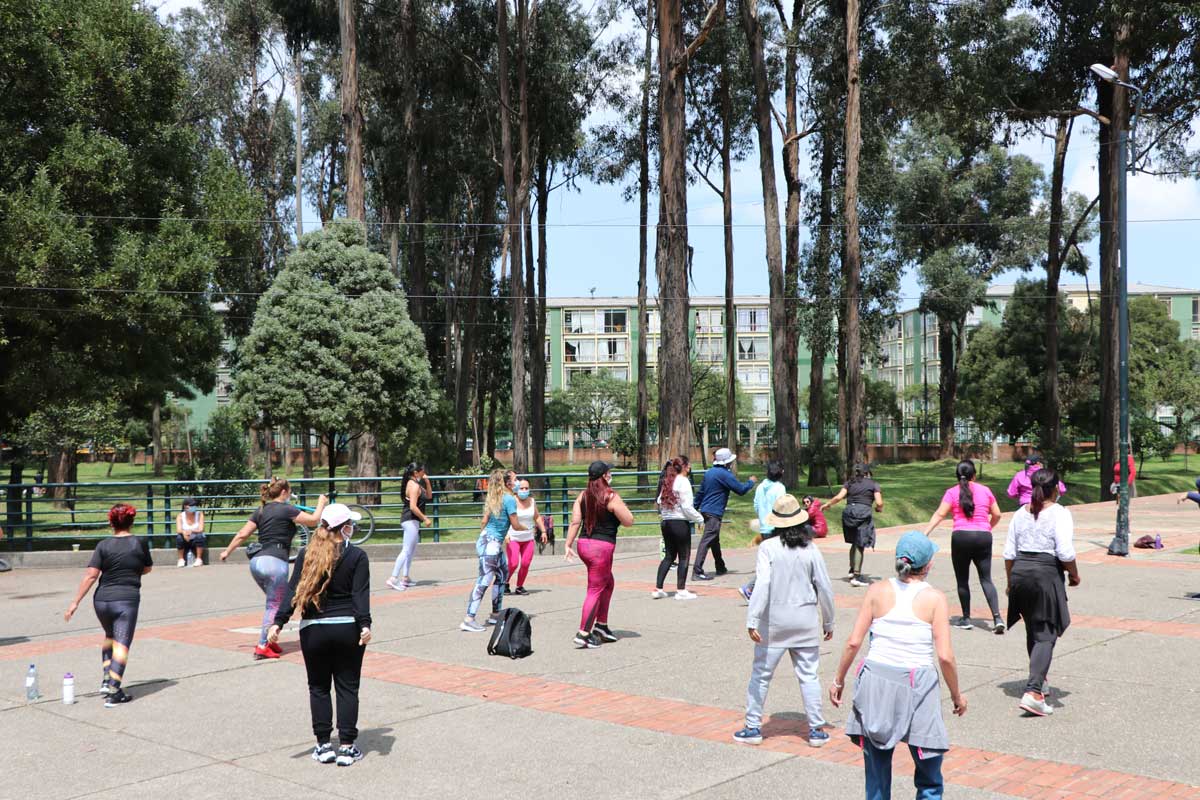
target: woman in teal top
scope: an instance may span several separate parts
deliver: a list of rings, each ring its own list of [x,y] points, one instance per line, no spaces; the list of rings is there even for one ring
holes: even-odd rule
[[[480,604],[489,584],[492,584],[492,613],[488,620],[488,624],[495,624],[501,609],[504,587],[507,580],[507,564],[505,554],[505,542],[509,529],[523,531],[528,529],[518,520],[516,499],[507,486],[504,470],[494,470],[488,479],[488,492],[481,524],[483,528],[476,544],[479,566],[478,578],[471,595],[466,616],[460,626],[460,630],[479,633],[487,628],[477,623],[475,618]]]

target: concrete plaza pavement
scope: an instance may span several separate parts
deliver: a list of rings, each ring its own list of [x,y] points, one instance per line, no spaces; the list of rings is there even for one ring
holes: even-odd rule
[[[734,574],[691,586],[701,597],[690,602],[651,599],[657,555],[619,549],[611,624],[622,640],[588,652],[571,647],[586,582],[582,566],[564,563],[560,553],[535,557],[529,596],[505,598],[533,616],[535,654],[518,662],[486,655],[487,635],[457,631],[475,573],[474,559],[420,560],[413,567],[418,586],[400,594],[383,587],[391,562],[372,563],[374,634],[364,666],[359,742],[368,757],[350,769],[317,765],[307,757],[312,745],[304,672],[294,627],[284,634],[285,657],[276,663],[251,660],[263,603],[242,556],[197,570],[163,565],[145,578],[139,626],[125,680],[136,701],[106,710],[97,695],[100,632],[88,602],[69,625],[60,618],[82,570],[24,569],[0,575],[0,723],[7,760],[0,798],[149,797],[365,797],[397,794],[547,798],[595,795],[623,798],[862,797],[862,758],[841,733],[847,710],[825,706],[835,739],[819,751],[806,746],[800,692],[788,669],[779,669],[767,705],[766,741],[758,748],[735,744],[729,737],[740,726],[752,650],[744,629],[745,605],[735,590],[753,571],[753,550],[734,550],[727,557]],[[961,720],[946,713],[953,748],[946,758],[947,797],[1200,798],[1200,748],[1190,731],[1200,712],[1193,666],[1200,657],[1200,603],[1184,596],[1200,589],[1200,514],[1168,496],[1133,500],[1134,533],[1161,533],[1168,548],[1116,559],[1105,556],[1114,505],[1073,506],[1083,585],[1069,591],[1075,623],[1058,646],[1051,675],[1056,715],[1027,718],[1016,707],[1027,667],[1022,626],[1006,635],[954,630],[953,639],[969,711]],[[837,534],[818,543],[834,577],[838,608],[834,640],[822,647],[822,680],[828,686],[863,592],[844,582],[846,549]],[[947,524],[933,537],[943,546],[930,579],[956,607]],[[878,550],[867,555],[867,570],[884,576],[898,529],[881,531]],[[22,680],[29,663],[37,663],[44,700],[26,706]],[[897,753],[895,797],[912,796],[907,755]],[[59,703],[61,675],[75,673],[79,703]],[[1002,593],[1004,520],[997,529],[993,574]],[[974,614],[986,618],[982,592],[973,583]]]

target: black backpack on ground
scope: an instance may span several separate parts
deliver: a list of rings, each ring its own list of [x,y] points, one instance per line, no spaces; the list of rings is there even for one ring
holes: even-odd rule
[[[532,653],[530,618],[518,608],[507,608],[500,612],[498,621],[493,630],[487,649],[489,655],[506,656],[513,659],[524,658]]]

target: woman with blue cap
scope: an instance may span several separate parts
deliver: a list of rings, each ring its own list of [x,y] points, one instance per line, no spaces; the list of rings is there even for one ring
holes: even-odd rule
[[[938,670],[934,664],[935,654],[950,693],[955,715],[964,715],[968,704],[961,694],[950,636],[948,604],[945,595],[925,582],[938,546],[918,531],[906,533],[896,545],[895,578],[870,585],[829,692],[834,707],[841,707],[846,676],[869,633],[870,650],[858,670],[850,714],[844,730],[863,751],[867,800],[882,800],[891,796],[892,760],[895,747],[902,741],[908,744],[914,765],[914,780],[919,800],[938,800],[943,797],[942,759],[950,744],[941,712]]]

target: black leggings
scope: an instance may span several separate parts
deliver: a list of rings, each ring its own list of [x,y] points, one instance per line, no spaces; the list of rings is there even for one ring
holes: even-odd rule
[[[102,650],[102,662],[103,680],[118,688],[121,686],[128,656],[128,652],[133,640],[137,622],[140,600],[119,600],[107,601],[94,599],[93,604],[96,615],[104,631],[106,637]]]
[[[1058,637],[1055,627],[1049,623],[1032,623],[1027,619],[1025,623],[1027,651],[1030,658],[1029,677],[1024,691],[1042,693]]]
[[[963,617],[970,617],[971,605],[971,596],[969,584],[971,563],[975,565],[984,594],[994,619],[999,616],[998,594],[991,577],[991,568],[993,537],[990,531],[953,531],[951,542],[951,558]]]
[[[662,521],[660,525],[665,547],[665,555],[658,567],[656,587],[662,589],[672,563],[678,558],[677,581],[677,590],[683,591],[686,586],[686,575],[689,564],[692,523],[686,520],[671,519]]]
[[[358,697],[365,648],[359,644],[360,635],[358,625],[352,623],[310,624],[300,630],[300,640],[308,682],[313,733],[319,743],[329,743],[333,727],[333,708],[329,685],[332,680],[337,696],[337,721],[340,743],[344,745],[353,743],[357,739]]]

